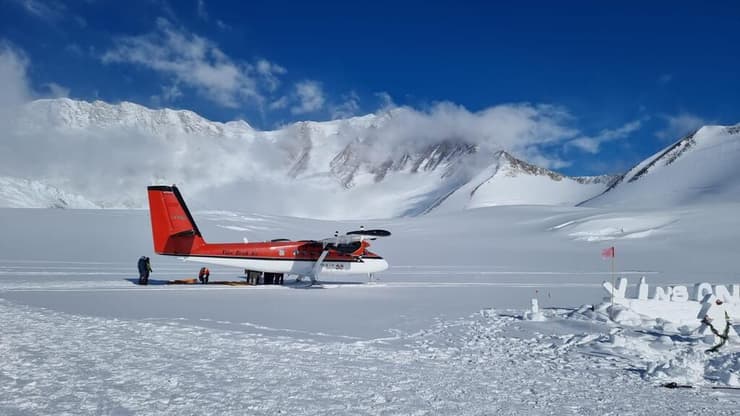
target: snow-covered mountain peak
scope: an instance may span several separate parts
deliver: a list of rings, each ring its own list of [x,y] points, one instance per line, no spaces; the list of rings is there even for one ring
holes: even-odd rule
[[[39,125],[58,128],[83,130],[88,129],[121,128],[130,128],[155,134],[172,133],[195,134],[209,136],[250,134],[254,131],[250,125],[242,120],[225,123],[215,122],[206,119],[194,112],[188,110],[152,109],[130,102],[124,102],[113,104],[97,100],[92,102],[74,100],[67,98],[41,99],[28,103],[23,113],[21,125]]]
[[[86,102],[63,98],[38,100],[25,105],[7,135],[5,154],[14,155],[0,164],[0,176],[8,178],[0,191],[0,206],[55,206],[146,207],[145,186],[154,183],[178,183],[193,199],[194,208],[219,206],[228,209],[319,218],[382,218],[495,205],[530,204],[568,205],[628,201],[630,205],[651,200],[656,204],[717,196],[740,199],[740,184],[734,188],[740,173],[740,126],[705,126],[636,166],[616,182],[612,176],[572,177],[528,163],[485,139],[496,136],[495,129],[482,136],[475,125],[475,118],[449,126],[430,121],[434,118],[408,108],[398,108],[373,114],[324,122],[302,121],[270,131],[254,130],[246,121],[213,122],[189,110],[151,109],[129,102],[113,104],[100,101]],[[636,191],[621,191],[640,184]]]
[[[65,98],[33,101],[23,107],[10,135],[16,137],[9,149],[17,157],[0,170],[0,175],[40,181],[50,186],[48,191],[23,186],[14,188],[49,195],[55,201],[53,189],[62,189],[72,195],[82,195],[97,206],[123,208],[146,207],[145,186],[154,183],[176,183],[196,198],[193,206],[197,209],[202,201],[220,200],[222,206],[235,209],[246,207],[252,211],[323,218],[386,217],[417,214],[426,210],[470,177],[468,157],[475,154],[476,148],[461,139],[444,140],[426,130],[399,133],[396,118],[410,116],[407,109],[323,122],[303,121],[269,131],[255,130],[243,121],[212,122],[191,111],[147,108],[138,104],[77,101]],[[15,193],[0,189],[0,205],[19,206]],[[317,195],[332,195],[330,202]],[[33,167],[20,159],[34,160]],[[47,206],[59,205],[52,201]]]
[[[669,206],[704,201],[732,201],[740,199],[740,163],[740,124],[732,126],[705,126],[683,137],[635,166],[615,181],[601,194],[582,203],[591,206]]]
[[[494,153],[492,163],[453,193],[436,208],[434,212],[447,212],[491,206],[512,205],[574,205],[586,198],[602,191],[613,178],[609,176],[587,177],[570,177],[548,169],[536,166],[517,158],[506,151],[498,151]]]
[[[496,175],[515,177],[522,175],[541,176],[545,176],[554,181],[560,181],[567,179],[583,184],[608,184],[616,179],[619,176],[611,175],[583,176],[567,176],[560,173],[543,167],[537,166],[517,158],[506,151],[502,151],[495,152],[494,159],[496,162]]]
[[[239,119],[240,120],[230,121],[226,122],[225,125],[231,128],[246,130],[252,130],[252,128],[246,121]]]
[[[633,182],[637,181],[649,173],[670,165],[693,150],[699,151],[719,145],[723,143],[727,143],[740,138],[732,136],[740,136],[740,124],[733,126],[704,126],[695,131],[690,133],[664,149],[637,165],[625,174],[622,181]]]
[[[559,181],[563,179],[564,175],[542,167],[536,166],[515,157],[509,153],[503,150],[495,153],[494,158],[497,162],[497,169],[496,174],[512,177],[516,177],[520,175],[548,176],[551,180]]]
[[[438,178],[447,178],[455,175],[462,166],[464,160],[477,152],[476,146],[461,141],[444,141],[436,143],[431,143],[418,149],[405,151],[394,154],[381,156],[372,151],[373,144],[358,140],[348,144],[331,162],[331,173],[347,188],[352,187],[357,176],[366,173],[371,175],[375,184],[381,181],[389,174],[395,172],[402,172],[410,174],[439,172]]]

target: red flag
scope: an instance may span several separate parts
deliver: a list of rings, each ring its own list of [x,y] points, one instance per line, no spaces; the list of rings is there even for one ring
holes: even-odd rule
[[[613,246],[602,250],[601,254],[603,258],[614,258],[615,256],[615,247]]]

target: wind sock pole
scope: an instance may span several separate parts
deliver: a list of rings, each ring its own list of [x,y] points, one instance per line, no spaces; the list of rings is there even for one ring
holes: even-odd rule
[[[614,273],[615,265],[614,267],[615,260],[615,249],[612,245],[611,250],[611,271],[612,283],[611,298],[612,310],[614,306],[614,300],[615,280],[615,271]]]

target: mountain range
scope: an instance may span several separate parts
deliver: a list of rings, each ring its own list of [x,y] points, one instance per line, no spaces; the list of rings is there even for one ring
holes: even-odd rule
[[[705,126],[644,160],[621,176],[570,177],[526,162],[505,149],[487,149],[461,136],[428,141],[422,130],[415,139],[393,140],[387,126],[407,111],[401,108],[382,113],[325,122],[300,122],[269,131],[259,131],[243,121],[223,123],[210,121],[190,111],[165,109],[154,110],[132,103],[84,102],[64,98],[39,100],[26,104],[5,136],[7,157],[0,169],[0,207],[105,208],[145,208],[145,186],[154,183],[177,183],[196,208],[215,208],[330,219],[387,218],[492,206],[525,204],[601,207],[658,207],[717,201],[740,201],[740,126]]]

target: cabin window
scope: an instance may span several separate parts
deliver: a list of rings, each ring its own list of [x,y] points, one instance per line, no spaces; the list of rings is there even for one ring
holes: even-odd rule
[[[278,253],[280,257],[281,256],[284,256],[285,254],[285,250],[283,249],[279,249]]]

